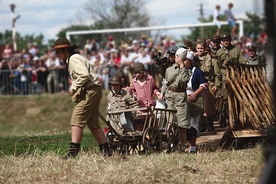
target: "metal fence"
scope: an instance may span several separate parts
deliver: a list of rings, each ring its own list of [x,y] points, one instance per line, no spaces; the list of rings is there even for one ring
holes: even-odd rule
[[[62,68],[50,70],[37,72],[37,70],[6,70],[4,69],[0,70],[0,95],[32,95],[46,93],[58,93],[68,91],[71,84],[67,69],[66,68]],[[148,73],[155,79],[157,86],[161,86],[159,71],[157,67],[152,63],[147,69]],[[99,79],[102,84],[103,89],[108,89],[108,79],[115,73],[109,73],[106,79],[99,73],[98,75]],[[131,72],[127,77],[129,81],[133,78]]]
[[[35,70],[0,70],[0,95],[30,95],[46,93],[58,93],[69,90],[70,82],[66,69],[56,69],[48,71],[42,72],[35,72]]]

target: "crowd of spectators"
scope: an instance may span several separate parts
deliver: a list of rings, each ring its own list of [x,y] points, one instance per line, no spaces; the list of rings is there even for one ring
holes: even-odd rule
[[[43,53],[41,53],[36,43],[30,44],[20,51],[14,54],[12,50],[12,45],[7,44],[2,54],[0,65],[0,86],[2,94],[21,94],[25,95],[43,93],[58,93],[68,91],[70,85],[70,81],[65,63],[57,58],[54,52],[50,49]],[[98,75],[102,83],[103,89],[108,89],[108,82],[110,77],[114,75],[117,69],[122,69],[127,76],[132,77],[131,69],[133,64],[137,62],[141,62],[145,65],[145,69],[151,74],[159,86],[160,82],[159,68],[155,64],[154,58],[156,58],[159,50],[165,55],[170,46],[176,46],[183,43],[182,41],[181,43],[169,38],[166,34],[162,34],[159,40],[155,41],[143,34],[139,39],[124,41],[114,40],[111,35],[106,38],[105,44],[99,44],[99,41],[94,39],[93,37],[80,46],[78,51],[88,59],[91,65]],[[246,47],[254,43],[251,37],[244,37],[233,41],[232,43],[241,49],[245,60],[249,57]],[[261,54],[266,41],[266,35],[264,31],[256,42],[256,44],[261,44],[258,51]],[[190,40],[189,43],[195,44],[196,40]]]

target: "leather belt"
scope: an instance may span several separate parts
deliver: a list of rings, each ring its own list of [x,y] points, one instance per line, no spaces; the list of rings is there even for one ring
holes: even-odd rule
[[[168,90],[175,92],[186,92],[186,88],[178,88],[171,86],[167,88],[169,89]]]

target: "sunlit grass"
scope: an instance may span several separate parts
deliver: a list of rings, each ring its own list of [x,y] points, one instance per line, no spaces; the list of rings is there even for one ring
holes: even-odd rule
[[[262,152],[260,147],[236,151],[225,151],[207,152],[195,154],[174,153],[170,154],[160,153],[162,154],[141,155],[127,156],[113,155],[115,156],[105,158],[92,151],[81,151],[78,157],[74,159],[66,160],[62,159],[59,152],[55,153],[50,151],[36,151],[32,154],[23,154],[20,156],[9,155],[0,157],[1,166],[0,169],[1,174],[0,183],[28,183],[32,182],[39,183],[258,183],[262,168]]]

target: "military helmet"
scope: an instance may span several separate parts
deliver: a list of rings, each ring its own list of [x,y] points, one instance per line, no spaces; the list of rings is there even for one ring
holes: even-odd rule
[[[224,33],[221,37],[222,41],[224,39],[230,39],[231,41],[231,35],[228,33]]]
[[[109,80],[109,84],[112,85],[110,84],[118,85],[118,84],[122,85],[122,81],[121,77],[120,77],[116,75],[112,76]]]

